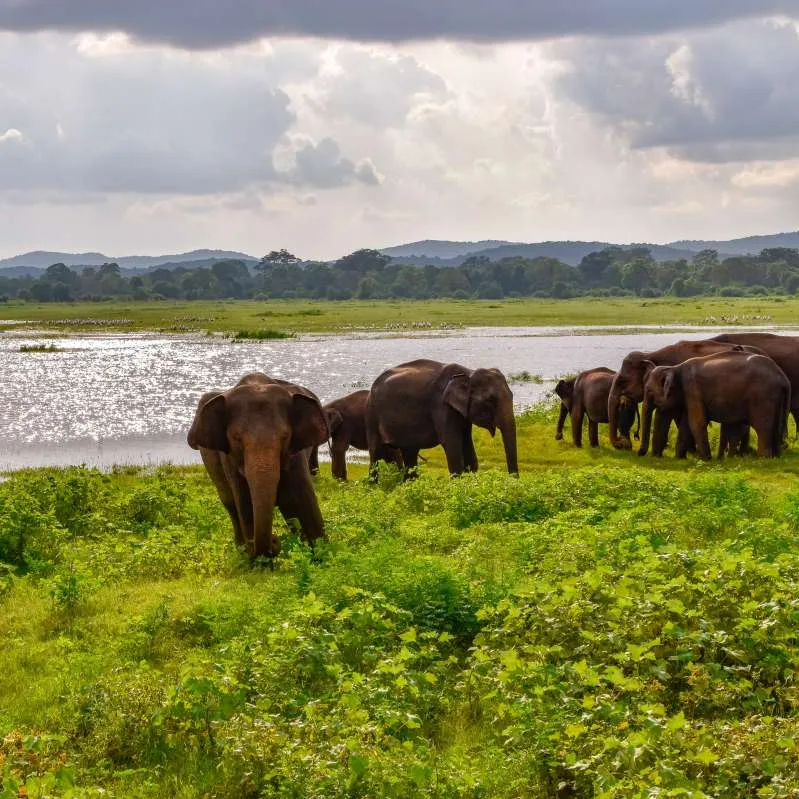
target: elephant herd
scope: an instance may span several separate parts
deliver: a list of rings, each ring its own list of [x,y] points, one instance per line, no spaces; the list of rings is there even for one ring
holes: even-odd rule
[[[287,520],[296,519],[303,538],[311,544],[324,535],[324,524],[311,478],[318,470],[318,446],[329,440],[334,478],[347,480],[345,453],[350,446],[369,451],[370,473],[380,459],[398,466],[408,475],[417,465],[420,450],[442,445],[451,475],[478,469],[472,436],[473,424],[502,435],[508,473],[518,474],[516,431],[512,393],[501,371],[419,359],[393,367],[380,374],[368,390],[357,391],[324,405],[310,389],[260,373],[247,374],[231,389],[206,393],[201,397],[188,436],[189,446],[200,451],[203,463],[231,519],[236,541],[252,557],[276,557],[281,545],[273,530],[273,513],[276,506]],[[590,445],[598,447],[598,423],[608,423],[611,444],[618,449],[632,449],[631,432],[637,418],[640,423],[640,454],[662,455],[672,421],[677,427],[676,456],[683,457],[692,450],[702,459],[710,459],[707,426],[712,420],[721,424],[719,456],[747,451],[751,427],[757,434],[759,456],[779,456],[787,439],[787,413],[791,412],[799,430],[799,338],[763,333],[722,334],[705,341],[681,341],[652,352],[630,352],[617,372],[602,366],[558,383],[555,390],[562,402],[555,438],[561,439],[566,417],[570,415],[573,443],[581,447],[583,420],[588,417]]]
[[[502,435],[508,471],[518,473],[513,395],[502,373],[496,369],[471,369],[458,365],[420,359],[384,371],[368,390],[358,391],[322,406],[318,397],[307,388],[260,373],[247,374],[229,390],[207,392],[201,396],[187,438],[189,446],[199,451],[207,471],[231,519],[237,544],[244,547],[251,557],[276,557],[281,545],[273,530],[273,513],[276,506],[286,520],[297,519],[303,538],[311,544],[324,535],[324,526],[311,475],[318,471],[317,446],[330,440],[333,476],[346,480],[345,452],[351,446],[369,451],[370,468],[381,460],[395,464],[408,473],[418,465],[419,450],[442,445],[451,475],[478,469],[478,462],[472,438],[472,424]]]
[[[667,444],[670,425],[675,422],[678,432],[675,454],[679,458],[694,450],[701,459],[710,459],[707,425],[713,421],[721,424],[719,458],[726,453],[741,454],[748,450],[750,427],[755,430],[758,440],[758,456],[775,457],[784,449],[787,436],[787,414],[791,412],[799,430],[799,338],[765,333],[737,333],[720,335],[704,341],[681,341],[652,352],[631,352],[624,358],[618,373],[604,367],[580,373],[575,379],[559,381],[555,390],[561,399],[561,410],[555,439],[561,439],[566,416],[571,415],[573,443],[580,447],[584,417],[589,419],[589,439],[592,446],[598,446],[598,423],[608,423],[611,444],[618,449],[631,449],[630,433],[642,402],[639,455],[646,455],[651,445],[652,455],[661,456]]]

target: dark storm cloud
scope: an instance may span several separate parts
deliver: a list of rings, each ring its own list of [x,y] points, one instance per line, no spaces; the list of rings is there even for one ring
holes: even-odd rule
[[[676,38],[665,36],[657,39],[571,43],[555,46],[555,53],[572,67],[557,81],[560,92],[623,133],[635,148],[661,147],[686,160],[709,163],[794,158],[799,130],[799,37],[794,26],[749,20]]]
[[[123,31],[143,40],[163,42],[191,49],[213,48],[247,41],[263,36],[311,36],[363,41],[402,41],[441,38],[475,41],[499,41],[552,38],[567,35],[635,35],[706,26],[744,17],[799,13],[799,0],[567,0],[353,0],[0,0],[0,30],[23,32],[47,30],[82,31]]]

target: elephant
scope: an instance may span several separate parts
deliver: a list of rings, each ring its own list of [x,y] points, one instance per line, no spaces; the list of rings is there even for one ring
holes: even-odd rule
[[[583,416],[587,414],[589,422],[589,442],[592,447],[598,447],[598,424],[608,422],[608,399],[615,372],[607,367],[599,367],[579,373],[576,378],[559,380],[554,390],[561,400],[561,406],[556,431],[555,440],[562,440],[566,416],[571,414],[573,444],[577,447],[582,447]],[[624,397],[619,416],[619,423],[622,435],[628,438],[637,416],[637,404]]]
[[[790,411],[799,436],[799,337],[780,335],[764,332],[754,332],[750,333],[728,333],[715,336],[710,340],[754,347],[768,355],[783,371],[791,384],[792,404]]]
[[[187,439],[190,448],[199,450],[206,469],[232,521],[236,543],[244,547],[251,558],[262,556],[275,557],[280,552],[280,542],[273,532],[273,512],[276,505],[286,519],[297,518],[304,539],[311,544],[324,535],[324,525],[310,474],[309,459],[312,448],[328,439],[327,421],[318,398],[303,387],[259,373],[249,373],[230,390],[206,392],[200,399]]]
[[[609,432],[611,444],[618,449],[631,449],[632,445],[629,437],[618,437],[619,411],[622,397],[626,397],[636,403],[643,402],[645,374],[647,370],[646,362],[651,362],[658,366],[674,366],[688,359],[732,350],[737,345],[711,340],[681,341],[648,353],[637,351],[631,352],[624,359],[613,381],[608,401]],[[652,435],[652,453],[657,456],[661,455],[667,444],[669,427],[673,419],[666,409],[656,411]],[[681,431],[688,439],[682,445],[689,449],[693,446],[688,427]],[[757,347],[748,347],[747,352],[763,354]]]
[[[366,423],[371,468],[381,456],[381,450],[387,445],[400,449],[406,471],[417,467],[419,450],[443,445],[450,474],[459,474],[465,471],[478,471],[478,462],[472,438],[472,424],[483,427],[493,436],[498,428],[502,435],[508,473],[518,474],[516,431],[512,392],[502,372],[493,368],[470,369],[455,363],[446,364],[431,360],[419,359],[390,368],[377,377],[370,390],[367,402]]]
[[[369,390],[363,389],[326,403],[323,407],[327,420],[331,438],[330,447],[333,477],[345,481],[347,480],[346,452],[349,447],[368,451],[368,443],[366,429],[366,408]],[[395,464],[401,469],[403,468],[402,453],[397,449],[386,446],[381,454],[382,459]]]
[[[753,427],[758,435],[758,456],[775,457],[780,453],[791,400],[790,383],[784,373],[770,357],[739,350],[734,350],[689,359],[675,366],[657,366],[650,360],[644,364],[647,371],[645,386],[640,455],[646,454],[649,442],[652,416],[655,407],[664,410],[683,427],[688,427],[696,443],[698,456],[704,460],[711,459],[706,426],[710,420],[733,426],[739,432],[745,424]]]

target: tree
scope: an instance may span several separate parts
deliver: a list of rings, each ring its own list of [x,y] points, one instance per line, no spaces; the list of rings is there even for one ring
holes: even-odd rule
[[[502,299],[504,296],[504,292],[501,285],[496,280],[487,280],[480,283],[477,288],[477,297],[481,299]]]
[[[335,268],[348,272],[352,272],[360,274],[365,274],[369,272],[381,272],[388,264],[391,260],[390,256],[385,255],[374,249],[360,249],[341,258],[335,264]]]
[[[258,263],[253,268],[258,271],[265,271],[276,265],[292,265],[300,263],[302,260],[284,248],[277,250],[271,250],[268,254],[263,256]]]
[[[615,249],[607,248],[600,251],[590,253],[583,257],[578,267],[579,272],[583,276],[584,280],[590,284],[596,284],[600,283],[606,270],[614,259]]]

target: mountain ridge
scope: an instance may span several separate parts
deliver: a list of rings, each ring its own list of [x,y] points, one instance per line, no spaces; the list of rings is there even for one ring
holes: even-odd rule
[[[702,249],[717,249],[721,257],[759,253],[762,249],[781,247],[799,248],[799,230],[724,240],[678,240],[664,244],[642,243],[615,244],[611,242],[572,240],[533,242],[515,242],[498,239],[463,241],[428,239],[378,249],[382,253],[388,255],[398,262],[408,264],[433,264],[439,266],[457,266],[470,257],[484,257],[494,260],[510,257],[553,257],[575,267],[586,254],[612,246],[619,246],[625,249],[640,247],[648,248],[656,260],[689,259]],[[0,259],[0,272],[6,276],[37,275],[53,264],[61,263],[74,268],[98,266],[111,262],[117,263],[122,271],[129,274],[161,267],[167,268],[208,266],[218,260],[237,259],[251,264],[259,261],[257,257],[238,251],[214,249],[197,249],[188,252],[155,256],[133,255],[114,257],[98,252],[70,253],[40,250]]]

